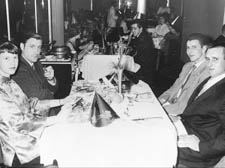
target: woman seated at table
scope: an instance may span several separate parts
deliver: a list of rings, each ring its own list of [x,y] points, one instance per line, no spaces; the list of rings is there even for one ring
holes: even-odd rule
[[[4,161],[4,165],[9,166],[15,167],[19,166],[31,168],[33,164],[39,164],[40,160],[38,146],[39,140],[44,129],[48,124],[52,124],[60,118],[65,114],[66,109],[71,108],[71,105],[74,100],[74,96],[69,96],[63,99],[47,100],[39,100],[36,98],[28,98],[23,92],[21,88],[9,77],[14,74],[18,66],[18,48],[13,44],[9,42],[4,42],[0,47],[0,102],[1,106],[0,111],[0,136],[1,140],[0,142],[2,150]],[[66,102],[67,106],[63,106],[61,112],[57,116],[51,117],[47,117],[46,112],[48,108],[64,105]]]
[[[98,51],[93,47],[95,46],[93,41],[92,41],[90,36],[89,38],[89,34],[87,30],[88,29],[83,29],[82,33],[79,33],[75,28],[71,33],[71,39],[70,37],[66,43],[67,46],[69,47],[71,55],[72,55],[76,58],[73,58],[77,61],[75,62],[80,62],[80,60],[82,60],[85,55],[90,54],[96,54]]]
[[[162,14],[159,18],[159,22],[158,20],[159,24],[155,27],[155,29],[152,34],[154,45],[155,43],[155,48],[160,49],[161,49],[161,44],[163,39],[166,34],[170,32],[169,25],[168,27],[169,15],[166,13]]]
[[[79,45],[78,47],[78,40],[80,39],[81,35],[77,29],[75,28],[74,28],[70,30],[69,34],[69,38],[66,43],[66,46],[69,47],[71,53],[76,53],[78,49]]]

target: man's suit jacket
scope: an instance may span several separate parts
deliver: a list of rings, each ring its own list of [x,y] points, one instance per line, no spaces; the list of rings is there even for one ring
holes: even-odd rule
[[[134,58],[135,63],[139,64],[141,67],[136,74],[137,74],[138,78],[146,82],[147,83],[153,88],[155,87],[155,81],[156,55],[153,42],[151,36],[144,31],[142,31],[140,35],[134,41],[134,47],[137,51],[137,53],[135,57]]]
[[[34,63],[35,68],[35,72],[25,59],[21,56],[20,59],[19,66],[16,72],[12,77],[16,82],[22,89],[25,94],[29,97],[36,97],[40,99],[40,100],[47,99],[52,99],[54,98],[54,94],[56,91],[58,87],[58,85],[53,86],[49,84],[44,76],[43,68],[40,62],[39,61]]]
[[[193,92],[200,83],[208,77],[209,77],[209,72],[206,64],[208,63],[204,62],[196,69],[192,73],[190,77],[183,88],[183,91],[179,98],[173,103],[164,107],[166,111],[170,114],[176,114],[174,115],[182,114],[187,104],[188,100]],[[183,66],[182,70],[179,75],[174,84],[158,98],[163,99],[164,99],[170,102],[171,100],[175,98],[179,90],[182,86],[184,80],[191,68],[192,68],[193,64],[192,62],[188,62]]]
[[[193,134],[197,136],[200,140],[199,146],[200,152],[196,152],[188,148],[179,148],[180,155],[179,156],[179,161],[184,164],[188,166],[201,167],[207,167],[215,165],[222,157],[225,153],[225,91],[225,78],[215,84],[196,98],[196,97],[207,80],[201,83],[196,89],[190,98],[188,104],[181,117],[182,122],[187,130],[188,134]]]

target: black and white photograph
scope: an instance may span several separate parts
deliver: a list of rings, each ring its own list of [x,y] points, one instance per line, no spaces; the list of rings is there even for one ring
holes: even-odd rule
[[[0,168],[136,168],[225,168],[225,0],[0,0]]]

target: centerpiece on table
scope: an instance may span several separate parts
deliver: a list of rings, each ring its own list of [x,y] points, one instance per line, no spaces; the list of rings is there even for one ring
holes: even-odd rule
[[[122,76],[124,68],[124,64],[122,62],[123,56],[125,52],[126,48],[125,44],[124,44],[120,41],[119,40],[118,45],[119,46],[118,51],[119,59],[117,63],[113,65],[113,67],[115,71],[111,78],[110,77],[110,81],[116,77],[117,77],[117,81],[118,91],[121,95],[122,91]]]

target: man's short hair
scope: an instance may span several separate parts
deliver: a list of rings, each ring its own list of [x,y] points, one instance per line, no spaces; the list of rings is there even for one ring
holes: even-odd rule
[[[20,42],[25,44],[27,41],[28,40],[31,38],[38,39],[36,40],[41,40],[42,42],[42,36],[36,33],[32,32],[26,32],[28,33],[24,33],[22,36],[22,38]]]
[[[138,24],[136,25],[140,28],[144,28],[144,21],[140,19],[136,19],[132,21],[131,25],[136,24]]]
[[[207,48],[206,53],[209,49],[220,48],[222,49],[222,52],[225,60],[225,47],[221,45],[214,45],[216,46],[211,46]]]
[[[201,33],[192,33],[194,34],[190,34],[187,40],[188,41],[194,40],[198,40],[201,46],[206,46],[204,45],[208,46],[212,46],[212,42],[213,42],[211,37],[208,36]]]
[[[5,53],[18,54],[19,52],[19,50],[17,46],[10,42],[5,42],[1,44],[0,47],[0,54]]]

